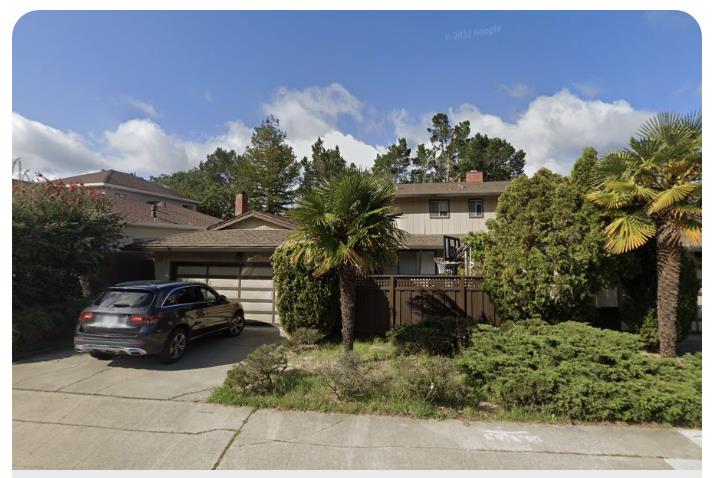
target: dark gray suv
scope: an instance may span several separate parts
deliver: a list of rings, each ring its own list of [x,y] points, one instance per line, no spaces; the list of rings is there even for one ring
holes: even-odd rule
[[[230,336],[238,336],[242,331],[245,323],[243,310],[240,304],[230,302],[206,284],[187,282],[137,281],[121,283],[107,289],[88,307],[81,312],[74,339],[75,349],[80,352],[87,352],[99,359],[109,359],[118,354],[133,355],[158,354],[162,363],[173,363],[180,359],[184,353],[189,341],[214,333],[222,332]]]

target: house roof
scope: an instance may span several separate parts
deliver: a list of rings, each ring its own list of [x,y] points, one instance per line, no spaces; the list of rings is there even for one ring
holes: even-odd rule
[[[221,219],[184,207],[166,202],[161,203],[156,206],[156,217],[152,217],[152,205],[139,201],[127,198],[120,198],[109,195],[104,195],[111,203],[114,212],[122,217],[124,221],[130,224],[135,224],[150,225],[155,224],[172,225],[195,226],[202,229],[221,221]]]
[[[220,230],[250,218],[256,218],[282,227],[288,229],[295,229],[295,223],[290,218],[265,212],[253,211],[249,211],[245,213],[220,222],[212,225],[209,229],[214,230]]]
[[[151,250],[173,249],[184,250],[231,250],[254,249],[273,249],[286,240],[293,231],[286,229],[224,229],[222,230],[211,230],[192,232],[174,235],[145,242],[142,247]]]
[[[198,203],[198,201],[188,198],[172,190],[152,182],[146,180],[133,174],[112,170],[102,170],[85,174],[67,177],[61,179],[64,183],[71,184],[82,184],[88,186],[102,186],[124,188],[177,199],[187,202]]]
[[[463,196],[468,195],[497,196],[504,192],[509,185],[511,181],[488,181],[479,183],[457,182],[396,184],[396,197],[443,196]]]

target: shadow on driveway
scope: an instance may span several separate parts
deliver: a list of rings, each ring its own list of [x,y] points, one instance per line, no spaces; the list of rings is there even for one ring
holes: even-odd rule
[[[281,338],[279,328],[266,324],[247,326],[240,336],[234,337],[228,337],[221,334],[214,335],[192,341],[181,360],[173,364],[161,364],[156,356],[118,356],[108,362],[108,366],[113,367],[154,370],[167,370],[174,371],[181,370],[202,369],[225,365],[232,365],[239,362],[261,345],[280,342]]]

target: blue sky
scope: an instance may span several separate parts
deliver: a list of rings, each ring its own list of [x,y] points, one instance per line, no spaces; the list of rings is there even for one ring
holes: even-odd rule
[[[59,175],[110,167],[149,175],[192,167],[217,145],[244,149],[253,126],[269,113],[279,117],[298,156],[306,155],[317,135],[341,147],[347,159],[366,166],[400,135],[413,144],[425,141],[430,115],[443,110],[455,120],[470,119],[474,131],[505,137],[527,152],[528,172],[544,165],[565,173],[583,146],[593,145],[601,151],[621,146],[650,113],[666,110],[686,112],[701,108],[701,34],[694,19],[680,12],[34,12],[23,17],[15,27],[13,41],[13,155],[31,169]]]

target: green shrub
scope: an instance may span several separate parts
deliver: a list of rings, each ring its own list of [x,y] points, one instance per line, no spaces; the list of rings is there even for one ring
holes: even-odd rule
[[[324,274],[319,277],[313,275],[314,270],[301,263],[296,263],[291,259],[297,248],[295,242],[286,242],[275,250],[271,258],[274,275],[273,279],[276,290],[276,307],[281,318],[282,326],[290,335],[300,328],[310,328],[315,329],[326,335],[331,335],[337,332],[337,328],[340,321],[340,311],[337,274],[331,272]]]
[[[394,361],[393,377],[391,382],[396,394],[410,400],[423,400],[430,403],[458,403],[464,395],[465,391],[461,377],[454,362],[447,357],[435,356],[421,356],[417,357],[400,357]]]
[[[86,302],[79,299],[69,299],[65,303],[51,304],[43,304],[17,305],[13,308],[12,321],[12,333],[13,355],[29,353],[45,348],[63,344],[64,342],[71,343],[71,338],[78,319],[79,314]]]
[[[294,350],[300,350],[308,348],[313,348],[325,338],[324,334],[316,329],[300,327],[292,332],[284,344]]]
[[[343,354],[334,362],[322,368],[320,372],[323,382],[330,391],[340,400],[362,399],[377,393],[382,385],[382,381],[379,377],[375,376],[369,368],[363,364],[359,355],[355,352],[351,352]]]
[[[397,348],[399,353],[406,354],[413,354],[422,352],[434,355],[445,355],[452,356],[468,343],[469,337],[469,330],[465,319],[452,317],[428,317],[416,324],[398,326],[389,331],[387,335],[391,341]]]
[[[509,322],[500,328],[482,325],[473,328],[470,345],[456,360],[471,385],[508,410],[520,408],[585,421],[662,422],[680,425],[699,426],[701,421],[701,355],[688,355],[683,358],[671,359],[659,358],[642,353],[643,342],[638,335],[595,328],[581,323],[569,322],[553,325],[540,321]]]
[[[237,393],[246,395],[251,394],[266,395],[274,391],[279,377],[286,371],[288,364],[286,353],[283,347],[277,345],[263,344],[245,358],[243,362],[238,363],[230,369],[224,384]]]

